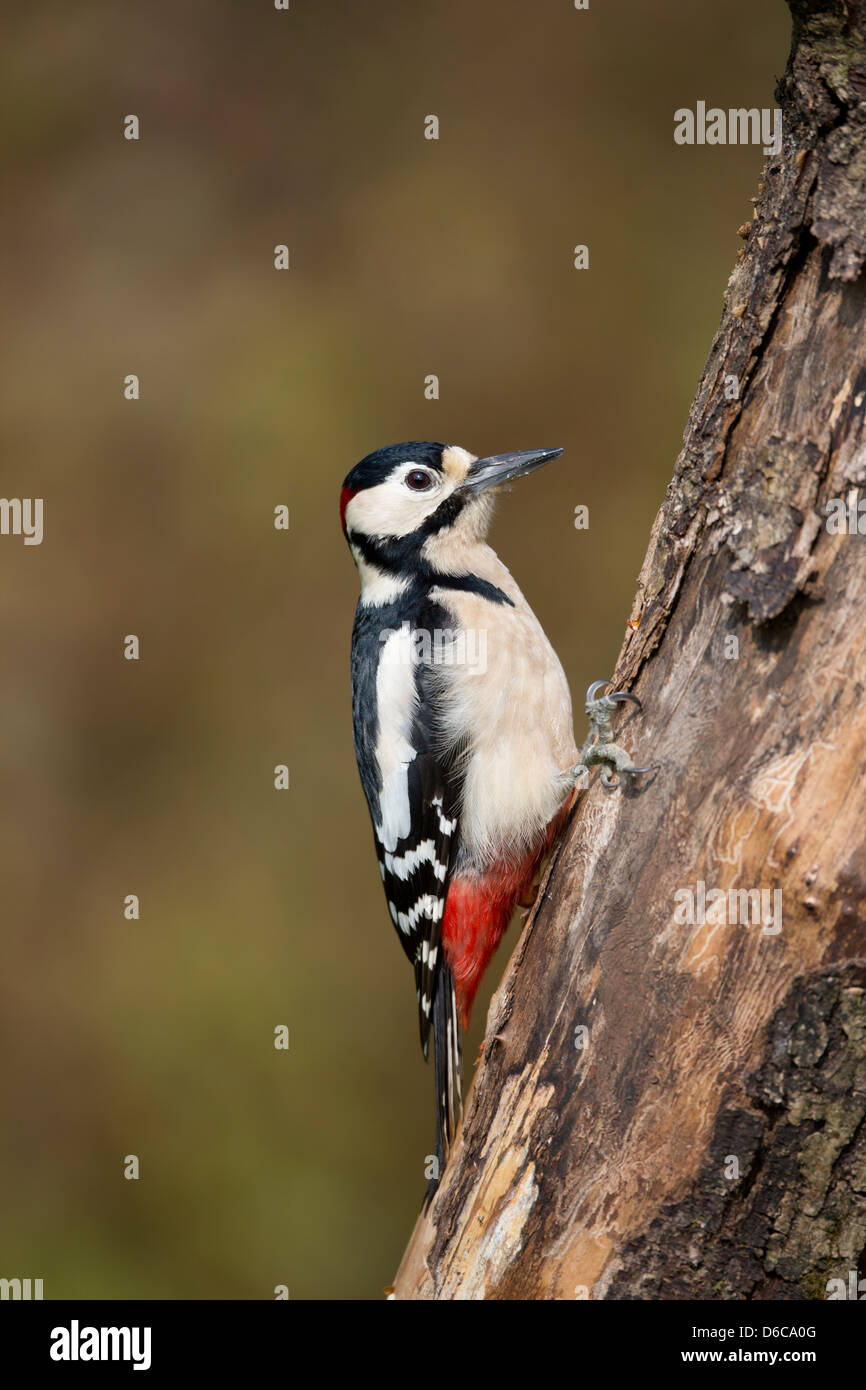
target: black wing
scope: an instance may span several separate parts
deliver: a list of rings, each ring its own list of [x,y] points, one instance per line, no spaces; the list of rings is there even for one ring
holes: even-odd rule
[[[445,901],[456,855],[462,781],[460,751],[444,752],[441,731],[443,684],[438,668],[414,657],[425,650],[414,636],[454,627],[453,622],[438,605],[427,602],[419,607],[411,625],[405,621],[406,606],[358,607],[353,635],[353,705],[356,754],[374,828],[376,847],[389,910],[404,951],[414,966],[418,995],[421,1042],[427,1056],[431,1020],[441,964],[440,937]],[[382,674],[380,661],[391,659],[394,667]]]
[[[385,670],[380,668],[384,645],[393,642],[399,655],[401,642],[412,651],[415,635],[453,629],[453,619],[436,605],[424,600],[416,606],[417,618],[412,624],[405,623],[406,601],[400,607],[359,605],[353,633],[352,664],[354,738],[360,773],[373,824],[377,853],[389,908],[401,943],[415,970],[422,1050],[428,1055],[432,1020],[434,1036],[438,1171],[429,1178],[427,1202],[434,1192],[462,1110],[461,1045],[453,977],[440,949],[444,907],[457,853],[462,777],[463,749],[451,747],[447,754],[441,733],[443,704],[448,690],[437,667],[412,660]]]

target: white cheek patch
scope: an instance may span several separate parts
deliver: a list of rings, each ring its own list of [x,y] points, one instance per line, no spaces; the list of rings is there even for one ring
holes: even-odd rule
[[[427,491],[411,491],[403,480],[406,469],[374,487],[363,489],[347,505],[345,517],[348,530],[374,537],[403,537],[418,529],[449,494],[452,489],[451,482],[440,482]]]

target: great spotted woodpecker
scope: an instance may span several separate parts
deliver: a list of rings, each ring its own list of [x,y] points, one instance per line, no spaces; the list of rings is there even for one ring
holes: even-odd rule
[[[355,749],[391,918],[415,973],[422,1049],[427,1057],[432,1023],[437,1107],[437,1168],[443,1167],[462,1109],[460,1024],[466,1027],[477,987],[518,903],[530,904],[534,878],[569,815],[581,771],[599,763],[609,787],[617,774],[640,772],[613,740],[611,716],[618,703],[637,698],[622,691],[596,698],[605,681],[594,682],[586,696],[591,733],[579,753],[574,741],[570,692],[561,664],[508,569],[486,543],[495,489],[559,456],[561,449],[535,450],[478,458],[460,447],[431,442],[410,442],[374,451],[353,468],[343,483],[340,507],[343,530],[360,574],[361,591],[353,629],[351,660]]]

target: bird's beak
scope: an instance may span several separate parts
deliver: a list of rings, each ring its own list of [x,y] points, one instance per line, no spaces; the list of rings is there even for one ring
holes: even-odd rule
[[[519,451],[477,459],[470,467],[466,478],[459,488],[461,492],[479,493],[487,489],[520,477],[542,466],[558,456],[563,452],[562,448]]]

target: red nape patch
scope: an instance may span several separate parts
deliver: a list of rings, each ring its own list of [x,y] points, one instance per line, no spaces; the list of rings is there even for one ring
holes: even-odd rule
[[[341,524],[344,534],[346,533],[346,524],[345,515],[348,504],[357,493],[358,489],[354,489],[344,485],[341,490],[340,501],[340,518]]]

